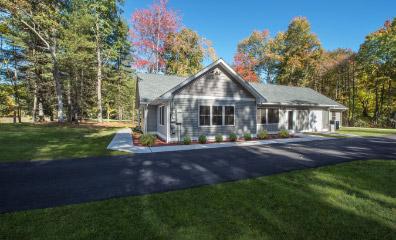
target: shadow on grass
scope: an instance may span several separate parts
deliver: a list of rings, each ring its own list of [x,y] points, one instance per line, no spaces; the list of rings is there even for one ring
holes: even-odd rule
[[[396,189],[395,182],[396,161],[365,161],[342,164],[313,170],[306,170],[272,176],[172,192],[135,197],[122,198],[92,203],[73,205],[51,209],[38,210],[0,215],[0,231],[11,239],[29,239],[33,236],[39,239],[206,239],[396,239],[396,216],[394,212],[396,205]]]

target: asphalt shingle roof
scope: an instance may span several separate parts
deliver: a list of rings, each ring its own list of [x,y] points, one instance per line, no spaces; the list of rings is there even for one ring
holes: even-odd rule
[[[138,83],[140,99],[142,102],[146,102],[151,101],[155,99],[171,89],[180,83],[188,77],[173,76],[169,75],[151,74],[143,73],[139,73],[137,74],[139,81],[139,85]]]
[[[334,105],[338,107],[344,108],[346,107],[329,98],[317,92],[310,88],[302,87],[296,87],[280,85],[269,84],[257,83],[249,83],[270,103],[294,104],[317,105]]]
[[[248,83],[252,86],[266,99],[268,103],[276,103],[296,105],[333,105],[342,108],[346,107],[329,98],[309,88],[301,87],[295,87],[280,85],[257,83]],[[138,73],[139,85],[138,83],[140,99],[143,102],[148,102],[157,98],[179,84],[187,78],[178,76],[154,74]]]

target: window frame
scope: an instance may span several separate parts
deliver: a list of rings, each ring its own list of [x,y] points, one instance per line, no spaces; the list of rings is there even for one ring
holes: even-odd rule
[[[266,122],[267,120],[267,124],[279,124],[280,120],[279,113],[279,109],[277,108],[267,108],[267,115],[266,115],[267,117]],[[277,114],[277,122],[271,122],[269,121],[270,119],[269,115],[270,117],[269,110],[271,109],[276,110]]]
[[[224,106],[222,105],[211,105],[210,118],[211,121],[210,122],[212,126],[223,126],[224,124]],[[220,107],[221,108],[220,115],[221,119],[221,123],[219,124],[214,124],[213,118],[215,117],[219,117],[219,115],[214,115],[214,111],[213,111],[215,107],[218,108]]]
[[[235,123],[236,119],[235,117],[236,113],[235,115],[236,110],[235,105],[223,105],[223,126],[235,126]],[[225,108],[227,107],[232,107],[233,109],[233,124],[226,124],[225,121],[226,117]]]
[[[207,104],[209,105],[201,104],[203,105],[198,105],[198,127],[224,127],[235,126],[236,118],[236,108],[234,104]],[[200,112],[200,108],[203,107],[209,107],[210,111],[210,115],[209,116],[210,118],[209,125],[201,125],[201,121],[200,116],[201,118]],[[214,125],[212,120],[213,118],[213,107],[221,107],[222,109],[222,124],[220,125]],[[226,105],[228,107],[233,107],[234,109],[234,121],[233,125],[226,125],[225,122],[225,109]]]
[[[159,107],[159,124],[160,126],[164,126],[165,124],[165,105],[163,105]]]
[[[198,126],[201,127],[210,127],[211,125],[211,120],[212,110],[211,105],[199,105],[198,108]],[[209,116],[209,125],[202,125],[201,122],[201,116],[200,111],[201,107],[209,107],[209,115],[203,115],[205,116]]]
[[[268,123],[268,108],[257,108],[256,111],[256,124],[261,125],[267,125]],[[265,118],[265,123],[261,123],[261,120],[259,124],[258,121],[257,123],[258,112],[262,112],[261,113],[264,112]],[[260,121],[261,119],[262,114],[260,114]],[[259,110],[261,111],[258,111]]]

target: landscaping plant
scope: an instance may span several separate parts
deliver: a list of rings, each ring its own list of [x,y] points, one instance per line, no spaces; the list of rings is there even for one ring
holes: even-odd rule
[[[183,144],[187,145],[191,144],[191,138],[189,136],[185,136],[183,139]]]
[[[265,130],[260,130],[257,135],[257,138],[262,140],[263,139],[269,138],[268,137],[268,132]]]
[[[141,134],[140,140],[141,144],[145,146],[153,146],[155,142],[156,138],[157,137],[151,134],[143,134],[142,136]]]
[[[244,135],[244,139],[247,141],[252,139],[252,137],[250,133],[245,133]]]
[[[204,144],[207,142],[207,137],[204,135],[200,135],[198,139],[199,143]]]
[[[230,133],[228,138],[229,140],[234,142],[235,141],[237,140],[237,135],[234,133]]]
[[[279,137],[284,138],[288,138],[289,136],[289,132],[287,130],[283,129],[279,131]]]
[[[215,141],[218,142],[218,143],[223,141],[223,136],[220,134],[219,134],[215,136]]]

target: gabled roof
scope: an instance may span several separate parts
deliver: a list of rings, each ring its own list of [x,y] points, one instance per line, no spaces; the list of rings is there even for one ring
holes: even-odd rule
[[[221,66],[228,73],[236,80],[249,92],[258,99],[262,99],[262,95],[259,94],[256,89],[255,89],[229,66],[224,60],[220,58],[216,61],[201,70],[197,73],[189,77],[160,96],[159,99],[166,99],[170,98],[173,93],[179,89],[180,89],[188,84],[206,73],[213,68],[217,66]]]
[[[323,106],[341,109],[347,109],[346,107],[327,97],[309,88],[257,83],[248,82],[243,79],[226,63],[221,58],[203,69],[196,74],[189,77],[183,77],[171,75],[152,74],[138,73],[138,94],[140,98],[140,103],[149,103],[169,99],[174,92],[190,83],[192,81],[198,78],[216,66],[219,65],[236,79],[246,89],[256,97],[258,103],[263,104],[291,105],[310,106]]]
[[[341,109],[346,109],[346,107],[331,99],[317,92],[310,88],[302,87],[296,87],[280,85],[269,84],[257,83],[248,83],[251,85],[262,95],[266,98],[267,102],[263,103],[264,104],[292,105],[317,106],[326,106]]]

